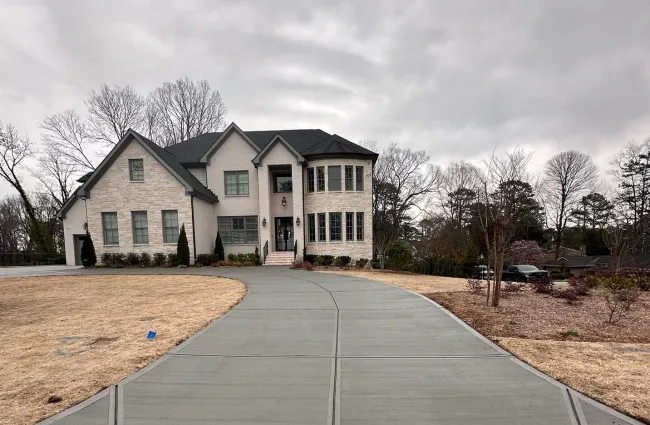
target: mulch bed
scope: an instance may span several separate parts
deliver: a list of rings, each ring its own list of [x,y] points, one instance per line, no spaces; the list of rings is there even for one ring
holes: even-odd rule
[[[606,324],[607,316],[604,299],[596,292],[582,298],[574,305],[567,304],[565,300],[525,289],[522,293],[509,295],[501,300],[500,308],[487,307],[485,295],[474,295],[467,292],[444,292],[424,294],[449,310],[482,334],[494,339],[502,337],[523,338],[545,340],[558,340],[567,339],[596,342],[621,342],[650,343],[650,293],[643,293],[624,318],[616,324]],[[580,335],[570,334],[562,334],[568,331],[575,331]]]

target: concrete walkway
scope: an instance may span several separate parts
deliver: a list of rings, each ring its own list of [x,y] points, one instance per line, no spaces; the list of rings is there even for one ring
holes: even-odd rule
[[[77,425],[229,424],[236,425],[281,424],[363,424],[372,425],[477,424],[512,425],[531,424],[602,425],[639,423],[577,393],[528,367],[479,335],[438,305],[416,294],[380,283],[352,277],[267,267],[233,269],[176,269],[154,270],[122,269],[74,270],[70,273],[213,274],[241,279],[248,285],[249,293],[241,304],[157,362],[81,404],[47,420],[42,424]]]

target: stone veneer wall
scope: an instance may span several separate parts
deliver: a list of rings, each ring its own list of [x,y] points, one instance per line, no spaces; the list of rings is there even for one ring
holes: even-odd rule
[[[355,259],[362,258],[372,259],[372,161],[359,159],[342,159],[325,159],[309,161],[308,165],[303,171],[303,178],[305,194],[304,201],[304,228],[307,254],[334,255],[334,256],[347,255]],[[308,242],[308,214],[316,213],[316,233],[318,237],[318,223],[317,213],[342,212],[342,241],[329,242],[329,213],[326,217],[326,224],[327,242]],[[345,212],[364,212],[364,241],[345,241]],[[345,165],[364,166],[364,191],[345,191]],[[322,192],[306,192],[308,183],[307,176],[307,168],[325,166],[325,182],[326,190]],[[328,192],[328,169],[329,165],[341,165],[342,191]],[[315,175],[315,184],[317,188],[317,175]],[[356,238],[356,217],[355,219],[355,240]]]
[[[91,190],[90,197],[87,201],[89,230],[93,238],[98,261],[101,261],[101,255],[105,252],[115,253],[142,252],[154,253],[159,252],[169,253],[176,252],[176,243],[164,244],[162,230],[162,210],[178,210],[179,228],[184,222],[190,249],[190,258],[193,259],[193,242],[191,200],[183,185],[137,141],[133,140],[129,144]],[[132,219],[131,211],[147,211],[149,243],[145,245],[133,245]],[[102,212],[117,212],[118,220],[119,245],[103,245]],[[128,160],[143,158],[145,177],[144,182],[130,182]]]

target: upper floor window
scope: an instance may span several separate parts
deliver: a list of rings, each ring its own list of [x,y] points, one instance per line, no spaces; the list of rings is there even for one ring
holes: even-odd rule
[[[102,217],[103,237],[105,245],[119,245],[119,237],[117,216],[117,212],[102,212]]]
[[[178,215],[177,210],[162,210],[163,230],[163,243],[177,243],[179,234]]]
[[[149,244],[148,233],[148,226],[147,211],[133,211],[132,214],[133,236],[133,244]]]
[[[129,159],[128,161],[129,165],[130,181],[144,181],[144,170],[143,159]]]
[[[341,166],[328,166],[328,191],[341,191]]]
[[[275,174],[274,179],[274,192],[292,192],[292,178],[291,174]]]
[[[249,195],[249,178],[248,171],[224,171],[225,189],[225,195],[244,196]]]
[[[324,191],[325,189],[325,172],[324,167],[317,167],[317,190],[320,191]]]
[[[356,169],[356,190],[359,191],[363,191],[364,189],[364,167],[362,166],[357,166]]]
[[[345,166],[345,189],[346,191],[350,191],[354,190],[354,181],[353,170],[353,166]]]
[[[307,191],[310,192],[314,192],[315,188],[315,183],[314,168],[307,168],[307,182],[308,180]]]

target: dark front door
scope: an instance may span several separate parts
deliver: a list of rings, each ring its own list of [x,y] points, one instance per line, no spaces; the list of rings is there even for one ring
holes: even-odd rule
[[[276,251],[291,251],[293,248],[293,222],[292,217],[275,217],[275,243]]]

